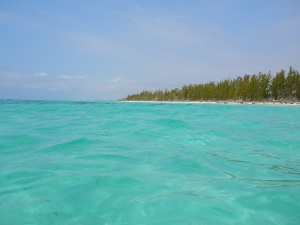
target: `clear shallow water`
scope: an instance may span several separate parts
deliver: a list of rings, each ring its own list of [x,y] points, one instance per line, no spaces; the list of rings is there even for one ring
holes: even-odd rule
[[[205,105],[101,102],[10,101],[1,99],[0,104],[0,224],[126,224],[131,225],[154,224],[300,224],[300,107],[248,105]]]

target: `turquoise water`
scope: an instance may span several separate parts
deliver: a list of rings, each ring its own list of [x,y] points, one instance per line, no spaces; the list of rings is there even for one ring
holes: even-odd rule
[[[120,224],[124,225],[197,224],[300,224],[300,107],[293,106],[174,104],[103,102],[73,102],[0,100],[0,224],[16,225],[31,224]]]

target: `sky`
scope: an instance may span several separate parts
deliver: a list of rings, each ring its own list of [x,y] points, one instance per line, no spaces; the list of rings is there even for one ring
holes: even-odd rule
[[[273,75],[282,69],[287,71],[290,66],[300,71],[300,0],[294,0],[150,0],[76,0],[53,0],[49,1],[23,0],[0,0],[0,99],[69,100],[116,100],[144,90],[150,90],[179,88],[184,85],[214,81],[218,82],[224,79],[270,71]]]

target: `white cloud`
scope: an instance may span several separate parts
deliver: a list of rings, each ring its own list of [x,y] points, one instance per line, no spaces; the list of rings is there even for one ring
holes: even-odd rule
[[[35,73],[34,76],[39,77],[44,77],[48,75],[48,74],[44,72],[39,72],[41,73]]]
[[[73,80],[84,79],[87,77],[83,76],[74,76],[66,75],[62,75],[60,76],[59,77],[59,78]]]
[[[0,73],[0,77],[1,77],[5,79],[18,79],[20,76],[20,74],[13,72],[2,72]]]
[[[136,23],[139,27],[142,32],[142,33],[151,38],[154,38],[161,41],[166,41],[167,43],[172,42],[185,43],[183,44],[194,43],[197,41],[197,38],[194,31],[192,31],[184,24],[179,22],[175,22],[175,20],[164,17],[161,17],[157,16],[155,20],[151,17],[135,18],[132,19],[134,23]]]
[[[30,17],[15,13],[10,13],[2,11],[0,11],[0,19],[3,21],[11,23],[15,25],[20,25],[28,28],[37,29],[42,29],[46,30],[50,28],[44,23],[42,23],[39,21]]]
[[[113,82],[118,82],[123,80],[125,79],[121,77],[117,77],[111,80]]]
[[[297,16],[292,17],[282,20],[271,27],[280,32],[281,32],[285,35],[287,35],[286,32],[290,32],[288,33],[293,34],[299,36],[300,26],[300,16],[297,15]]]
[[[85,51],[111,55],[120,55],[118,56],[126,55],[128,58],[128,54],[130,54],[130,49],[123,44],[118,41],[111,39],[106,38],[99,35],[84,33],[73,33],[71,34],[65,34],[66,37],[74,43],[76,48],[79,48]]]

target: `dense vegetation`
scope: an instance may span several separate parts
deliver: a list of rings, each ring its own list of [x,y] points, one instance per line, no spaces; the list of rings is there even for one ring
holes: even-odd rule
[[[228,79],[217,82],[213,82],[202,84],[192,84],[183,86],[181,89],[176,88],[171,90],[158,90],[153,92],[149,91],[143,91],[140,93],[127,96],[124,100],[134,101],[212,101],[233,100],[254,101],[277,100],[300,100],[300,76],[299,72],[290,67],[289,72],[286,74],[284,70],[278,71],[274,77],[270,73],[263,73],[259,72],[258,75],[244,75],[244,77],[238,77],[234,79]]]

